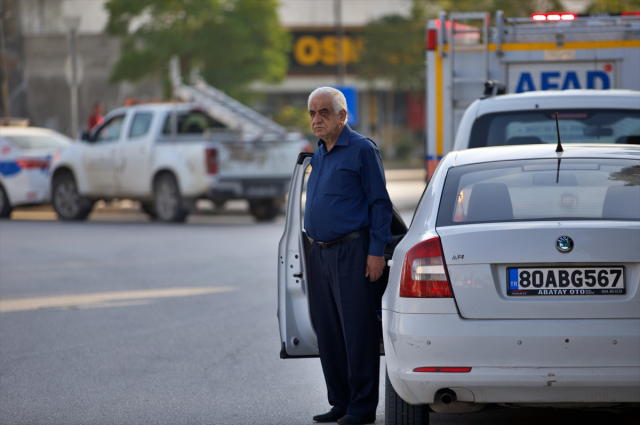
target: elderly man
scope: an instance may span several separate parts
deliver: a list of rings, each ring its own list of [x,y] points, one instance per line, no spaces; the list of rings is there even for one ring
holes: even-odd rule
[[[392,207],[387,191],[381,158],[375,143],[352,130],[347,124],[347,107],[344,95],[338,90],[323,86],[310,94],[308,104],[313,133],[320,138],[318,148],[311,161],[312,169],[308,184],[304,222],[307,233],[313,239],[309,260],[309,282],[312,316],[318,339],[320,357],[327,388],[330,412],[312,417],[317,422],[337,422],[342,425],[366,424],[375,422],[379,382],[379,342],[376,303],[378,292],[376,282],[382,274],[385,263],[383,255],[386,244],[392,240],[390,230]]]

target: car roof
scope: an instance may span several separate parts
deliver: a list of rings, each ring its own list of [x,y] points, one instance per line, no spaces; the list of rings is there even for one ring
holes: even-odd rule
[[[576,90],[533,91],[522,93],[501,95],[480,100],[478,115],[497,112],[520,110],[553,109],[579,108],[578,109],[602,108],[611,109],[640,109],[640,91],[615,89],[607,90],[593,90],[582,89]]]
[[[640,146],[630,145],[600,144],[576,144],[572,143],[563,145],[564,152],[556,153],[556,144],[547,144],[508,146],[500,146],[477,148],[455,151],[451,153],[456,155],[454,166],[500,161],[530,159],[583,158],[619,158],[640,160]]]

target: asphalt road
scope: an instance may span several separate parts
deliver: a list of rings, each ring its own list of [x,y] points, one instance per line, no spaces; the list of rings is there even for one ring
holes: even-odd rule
[[[283,216],[268,224],[258,224],[241,210],[194,217],[185,225],[167,225],[150,222],[132,207],[124,212],[104,211],[94,214],[89,222],[79,223],[19,219],[0,221],[0,424],[312,424],[311,417],[328,409],[320,365],[317,359],[279,360],[279,339],[276,315],[277,245],[283,230]],[[431,414],[431,424],[569,424],[633,423],[629,414],[538,409],[507,409],[464,416]],[[381,396],[376,424],[384,424],[384,403]],[[411,210],[404,213],[410,220]]]

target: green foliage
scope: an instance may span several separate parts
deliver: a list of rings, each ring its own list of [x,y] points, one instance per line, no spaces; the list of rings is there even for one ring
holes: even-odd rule
[[[279,124],[289,129],[296,130],[306,133],[311,133],[309,113],[307,108],[287,105],[280,109],[278,113],[272,119]]]
[[[506,17],[527,17],[536,12],[543,12],[560,11],[564,10],[560,0],[526,0],[520,1],[506,0],[414,0],[414,8],[421,12],[425,18],[435,18],[438,11],[455,12],[474,12],[483,11],[490,12],[493,18],[497,10],[502,10]]]
[[[421,90],[424,86],[424,31],[425,21],[418,16],[412,16],[408,18],[396,15],[391,15],[382,18],[367,25],[363,31],[364,47],[358,66],[360,76],[366,80],[385,79],[392,81],[397,90]]]
[[[111,35],[122,37],[121,57],[111,70],[111,82],[126,80],[136,81],[146,76],[161,76],[166,73],[168,61],[172,55],[179,55],[183,75],[187,75],[190,68],[197,67],[207,82],[230,93],[236,93],[249,83],[256,80],[276,82],[285,77],[288,65],[287,53],[291,43],[289,33],[280,26],[277,12],[278,0],[109,0],[105,6],[110,15],[106,30]]]
[[[640,0],[594,0],[589,6],[586,13],[593,14],[601,14],[605,13],[610,14],[619,14],[626,11],[636,11],[640,10]]]

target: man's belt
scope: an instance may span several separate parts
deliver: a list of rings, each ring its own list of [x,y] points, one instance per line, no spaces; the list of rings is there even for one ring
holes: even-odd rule
[[[352,232],[336,240],[329,242],[322,242],[315,240],[313,241],[321,247],[326,249],[334,246],[354,240],[369,233],[369,228],[364,228],[359,230]]]

